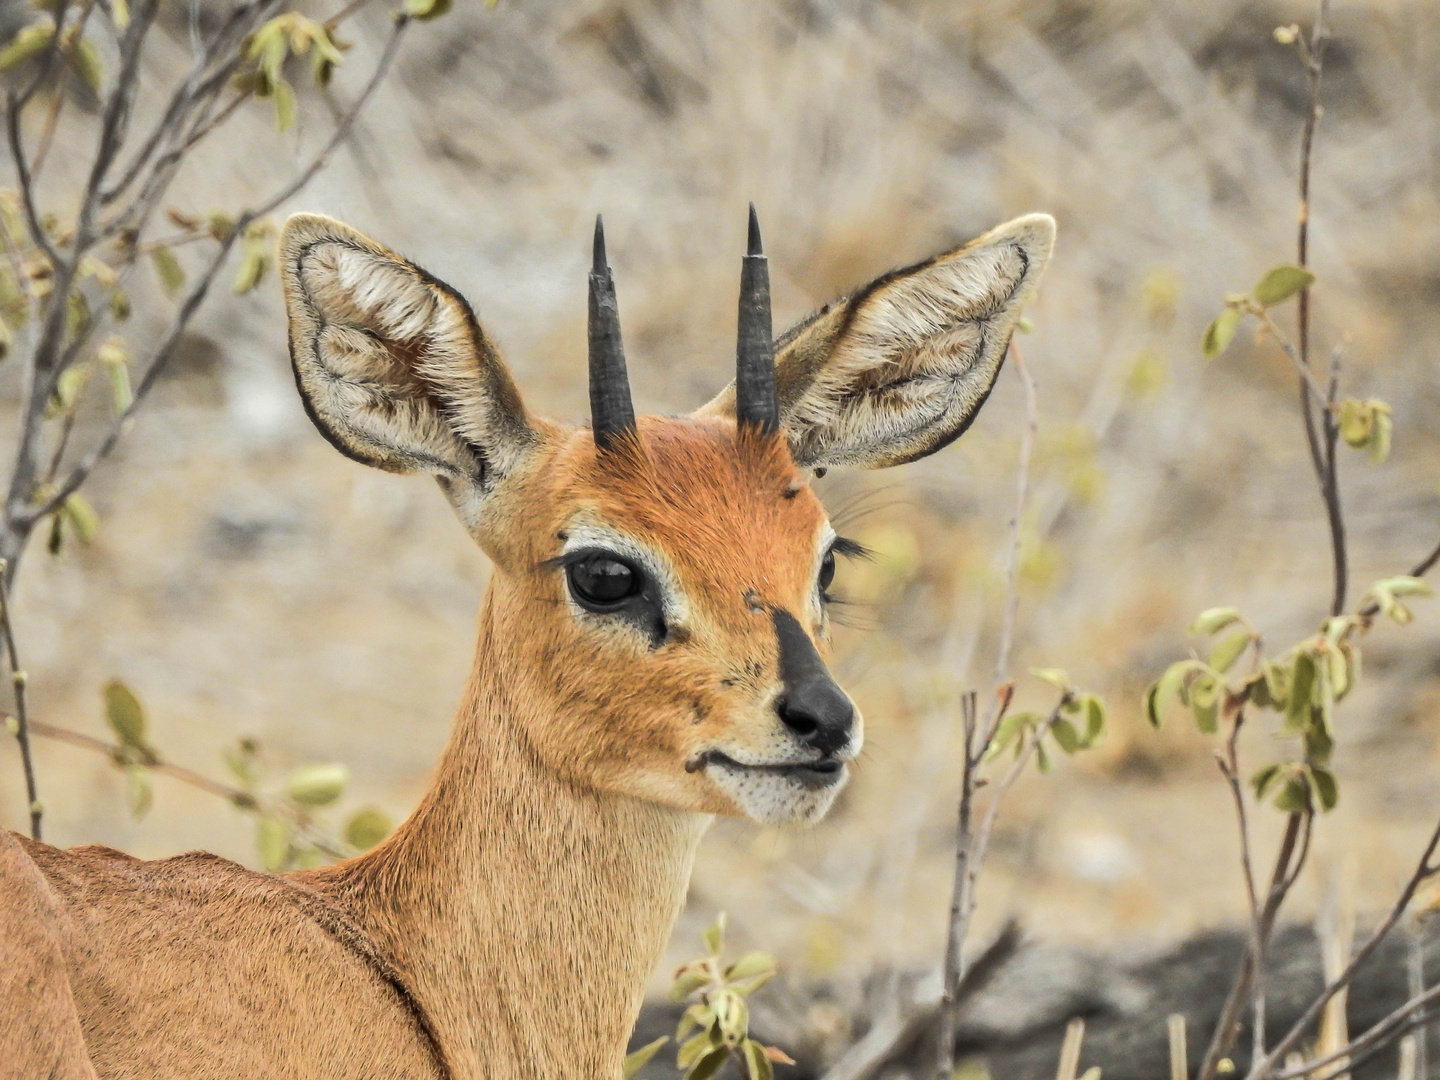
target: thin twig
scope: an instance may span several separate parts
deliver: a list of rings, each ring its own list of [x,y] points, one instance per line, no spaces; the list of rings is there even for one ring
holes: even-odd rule
[[[1302,826],[1311,814],[1305,812],[1290,813],[1271,874],[1270,884],[1253,932],[1252,942],[1242,958],[1198,1074],[1198,1080],[1214,1080],[1221,1061],[1233,1045],[1247,1002],[1252,1000],[1251,991],[1278,913],[1308,853],[1309,829],[1305,828],[1305,843],[1299,847],[1299,859],[1295,856],[1301,838]]]
[[[972,808],[980,764],[994,739],[1014,689],[1007,681],[1009,661],[1018,609],[1020,545],[1022,523],[1028,491],[1030,462],[1038,423],[1036,388],[1019,348],[1012,339],[1010,350],[1025,393],[1025,424],[1022,430],[1016,485],[1016,498],[1006,555],[1007,592],[994,676],[996,688],[982,725],[976,723],[976,705],[973,693],[963,699],[964,744],[955,867],[944,964],[937,1047],[937,1076],[944,1080],[953,1076],[955,1063],[954,1031],[960,1002],[959,991],[965,973],[963,949],[975,903],[975,888],[1000,800],[1033,750],[1029,748],[994,793],[980,832],[972,832]]]
[[[1319,95],[1325,45],[1328,39],[1325,18],[1328,12],[1328,0],[1318,0],[1316,19],[1310,45],[1302,35],[1296,40],[1307,77],[1309,107],[1302,132],[1299,171],[1299,200],[1297,214],[1297,264],[1303,268],[1308,264],[1310,205],[1310,184],[1315,132],[1321,115]],[[1317,476],[1324,485],[1325,464],[1309,398],[1302,386],[1300,400],[1308,444]],[[1297,359],[1308,377],[1309,371],[1309,288],[1300,291],[1297,312],[1299,346]]]
[[[1256,888],[1248,826],[1248,817],[1239,773],[1238,740],[1244,721],[1243,708],[1236,712],[1224,754],[1216,752],[1216,760],[1230,791],[1235,808],[1240,845],[1242,869],[1250,912],[1250,951],[1263,961],[1256,966],[1256,975],[1252,980],[1251,994],[1253,1019],[1252,1028],[1252,1063],[1259,1060],[1264,1054],[1266,999],[1263,959],[1264,951],[1261,926],[1261,909]]]
[[[31,724],[29,719],[26,697],[27,674],[20,661],[13,624],[9,591],[6,585],[3,564],[0,564],[0,631],[4,638],[4,646],[11,673],[15,705],[13,732],[20,749],[27,794],[31,836],[38,841],[42,839],[41,824],[44,809],[39,797],[30,741]]]
[[[402,17],[397,20],[385,49],[369,81],[325,145],[296,177],[268,200],[240,215],[231,231],[219,242],[217,251],[182,303],[171,326],[154,351],[151,362],[135,387],[130,404],[113,422],[100,443],[78,462],[48,500],[28,510],[25,523],[30,526],[59,507],[65,499],[82,485],[96,466],[107,457],[140,407],[176,348],[184,330],[206,296],[230,250],[249,224],[271,212],[303,188],[318,172],[347,135],[360,111],[386,74],[394,58],[408,21]]]
[[[33,175],[38,178],[44,167],[66,99],[66,94],[72,73],[72,64],[67,64],[61,67],[54,91],[54,100],[46,121],[35,156],[32,168]],[[85,28],[94,9],[95,0],[86,0],[74,27],[70,30],[75,36],[71,48],[78,50]]]
[[[1010,347],[1015,369],[1021,380],[1025,398],[1025,422],[1022,432],[1016,475],[1014,512],[1009,525],[1006,553],[1006,602],[998,644],[993,682],[997,688],[1008,683],[1008,669],[1019,605],[1019,574],[1021,539],[1024,513],[1028,497],[1030,467],[1035,437],[1038,430],[1038,407],[1035,381],[1029,372],[1019,345],[1012,339]],[[998,693],[989,704],[985,721],[980,729],[981,753],[993,738],[1002,714],[1001,697]]]
[[[1409,1032],[1440,1019],[1440,1009],[1425,1010],[1425,1006],[1440,1002],[1440,987],[1436,987],[1423,994],[1411,999],[1343,1047],[1321,1058],[1305,1062],[1303,1066],[1285,1069],[1272,1074],[1272,1080],[1292,1080],[1303,1075],[1313,1076],[1314,1080],[1332,1080],[1362,1063],[1372,1055]],[[1327,1065],[1337,1066],[1328,1072],[1322,1071]]]
[[[1259,1080],[1269,1074],[1288,1051],[1299,1041],[1333,996],[1351,982],[1355,973],[1378,947],[1408,907],[1416,891],[1423,882],[1440,872],[1440,864],[1431,865],[1431,860],[1440,844],[1440,822],[1436,827],[1409,880],[1386,917],[1371,934],[1363,946],[1355,952],[1341,974],[1327,985],[1290,1029],[1261,1062],[1252,1067],[1246,1080]]]
[[[1408,577],[1423,578],[1440,560],[1440,543],[1409,570]],[[1370,600],[1360,608],[1358,614],[1361,619],[1371,619],[1379,613],[1380,607],[1377,601]]]
[[[1338,483],[1336,449],[1338,423],[1331,406],[1337,388],[1333,378],[1330,389],[1319,409],[1321,431],[1318,435],[1309,395],[1302,386],[1301,399],[1307,437],[1326,509],[1332,550],[1334,588],[1330,614],[1337,615],[1344,609],[1348,582],[1348,566],[1345,530]],[[1304,269],[1308,263],[1311,210],[1311,180],[1315,134],[1323,109],[1319,101],[1326,48],[1330,37],[1328,25],[1329,0],[1317,0],[1317,14],[1308,45],[1300,38],[1302,59],[1306,70],[1309,106],[1302,134],[1299,175],[1299,201],[1297,217],[1297,264]],[[1299,363],[1308,377],[1310,370],[1311,312],[1310,291],[1308,287],[1299,290],[1297,306],[1297,338]]]
[[[266,804],[251,792],[213,779],[188,768],[168,762],[152,754],[139,764],[145,768],[221,798],[242,810],[284,816],[299,828],[307,841],[333,858],[346,858],[352,856],[352,851],[283,806]],[[105,755],[113,762],[121,762],[125,751],[121,746],[77,731],[35,720],[29,727],[36,736],[66,743]]]

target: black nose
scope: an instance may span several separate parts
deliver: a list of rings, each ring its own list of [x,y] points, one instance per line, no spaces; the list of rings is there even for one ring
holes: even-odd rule
[[[801,739],[828,755],[840,750],[849,742],[855,709],[849,699],[827,675],[810,678],[793,687],[787,687],[784,695],[777,703],[777,710],[784,724]]]
[[[782,722],[798,737],[826,755],[834,754],[849,743],[855,709],[848,698],[831,677],[811,640],[799,623],[787,610],[775,609],[773,615],[779,648],[779,672],[783,688],[775,706]]]

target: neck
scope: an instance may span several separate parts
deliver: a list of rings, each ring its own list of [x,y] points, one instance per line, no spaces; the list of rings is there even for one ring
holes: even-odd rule
[[[684,899],[695,851],[708,818],[632,798],[585,789],[549,770],[530,749],[525,706],[506,695],[505,642],[497,641],[487,600],[472,679],[434,783],[414,815],[379,849],[316,877],[354,912],[402,972],[430,1018],[457,1078],[617,1078],[644,991]]]

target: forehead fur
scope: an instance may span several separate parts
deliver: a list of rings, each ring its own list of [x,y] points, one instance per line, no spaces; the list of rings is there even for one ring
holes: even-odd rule
[[[639,439],[598,455],[587,432],[579,432],[566,449],[572,467],[557,471],[567,478],[559,493],[561,505],[588,510],[604,523],[632,534],[665,551],[695,584],[742,592],[754,588],[766,602],[791,604],[796,590],[808,588],[816,535],[824,519],[823,509],[791,457],[784,435],[763,436],[751,429],[739,430],[730,419],[644,416],[638,420]]]

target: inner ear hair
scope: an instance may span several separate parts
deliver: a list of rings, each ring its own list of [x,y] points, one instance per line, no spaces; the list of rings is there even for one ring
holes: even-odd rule
[[[345,225],[318,215],[295,215],[282,230],[280,252],[295,377],[308,414],[325,437],[348,457],[395,472],[421,471],[486,487],[497,468],[503,475],[533,439],[524,406],[501,359],[460,294],[406,260]]]
[[[818,311],[782,335],[777,341],[776,378],[782,421],[797,465],[813,469],[844,465],[874,469],[909,462],[936,452],[967,430],[993,386],[1024,304],[1033,292],[1053,245],[1054,221],[1046,214],[1018,218],[963,246],[886,275]],[[733,415],[733,390],[728,389],[701,411]]]

